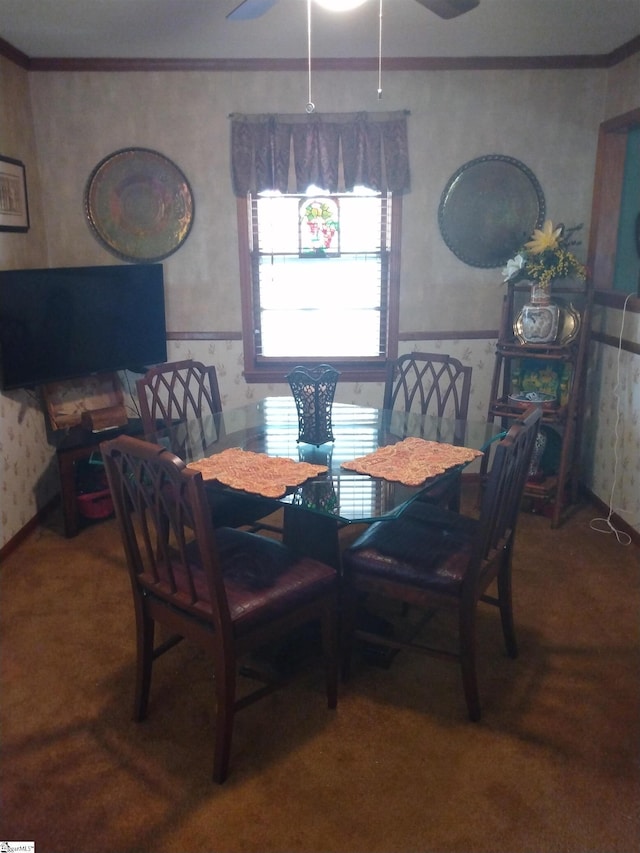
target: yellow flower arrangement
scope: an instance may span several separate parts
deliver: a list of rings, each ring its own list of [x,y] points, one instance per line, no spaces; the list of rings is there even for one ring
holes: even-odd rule
[[[543,290],[549,292],[552,280],[575,277],[583,280],[586,276],[586,269],[569,248],[579,242],[569,238],[583,226],[577,226],[565,230],[564,225],[558,225],[555,229],[551,220],[546,220],[541,229],[535,229],[531,238],[513,259],[509,260],[503,271],[503,281],[533,280]]]

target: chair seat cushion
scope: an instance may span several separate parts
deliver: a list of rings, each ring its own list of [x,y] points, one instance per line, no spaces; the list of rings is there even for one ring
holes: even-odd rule
[[[443,594],[457,595],[469,563],[474,538],[478,525],[477,520],[419,501],[414,501],[400,517],[374,523],[343,555],[345,574],[354,573],[359,575],[410,584],[417,588],[436,591]]]
[[[216,531],[231,619],[238,634],[291,609],[292,605],[300,606],[337,587],[337,573],[332,567],[309,558],[298,558],[281,542],[259,535],[227,528]]]
[[[272,587],[283,573],[290,568],[295,561],[295,555],[278,540],[228,527],[217,529],[215,535],[218,554],[225,582],[233,582],[246,589],[254,591]]]
[[[337,586],[337,573],[332,567],[308,558],[299,558],[280,542],[263,536],[230,528],[221,528],[216,531],[216,540],[231,620],[237,633],[241,633],[290,610],[292,605],[300,606]],[[187,573],[177,560],[173,567],[173,574],[177,588],[184,594],[184,604],[205,615],[211,616],[212,611],[210,595],[204,572],[201,568],[197,544],[193,542],[188,546],[189,565],[197,600],[191,603]],[[163,598],[168,597],[168,584],[144,584],[149,591]]]

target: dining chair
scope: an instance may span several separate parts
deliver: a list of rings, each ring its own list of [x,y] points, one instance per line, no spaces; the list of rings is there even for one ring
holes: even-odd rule
[[[136,381],[136,387],[142,424],[147,440],[157,442],[159,432],[169,433],[174,440],[173,429],[186,421],[222,413],[222,404],[215,365],[206,366],[202,363],[191,359],[164,363],[150,368],[145,375]]]
[[[388,363],[383,400],[383,409],[450,419],[459,422],[460,432],[463,432],[463,423],[467,419],[471,386],[472,368],[447,354],[412,352]],[[458,511],[460,506],[461,474],[456,473],[443,480],[420,499],[430,503],[434,503]],[[453,441],[462,443],[462,437]]]
[[[199,444],[203,452],[220,437],[223,426],[223,410],[215,366],[190,359],[160,364],[151,368],[136,383],[140,414],[145,438],[153,443],[165,442],[176,455],[183,457],[187,441],[191,448]],[[282,526],[275,519],[265,520],[275,511],[273,503],[268,500],[208,492],[207,497],[212,508],[214,524],[218,526],[249,527],[254,530],[269,530],[281,534]]]
[[[476,618],[479,601],[499,608],[506,650],[510,657],[517,657],[511,593],[512,554],[518,514],[542,409],[534,406],[527,410],[495,446],[492,464],[483,494],[479,517],[474,518],[416,500],[399,517],[374,523],[354,544],[343,552],[343,602],[342,669],[345,680],[349,678],[353,645],[356,637],[371,645],[393,650],[412,649],[434,656],[459,661],[469,717],[473,722],[480,719],[481,709],[476,670]],[[386,613],[383,633],[355,622],[364,597],[368,611],[373,598],[400,602],[417,608],[426,618],[409,626],[406,617],[396,621],[392,632]],[[437,643],[429,644],[424,638],[425,626],[440,608],[457,613],[457,645],[453,650]],[[496,581],[496,594],[489,594],[489,588]]]
[[[337,579],[336,570],[318,561],[296,556],[279,541],[240,530],[213,527],[200,472],[196,472],[166,448],[125,435],[100,445],[130,576],[135,613],[137,659],[133,718],[140,722],[147,714],[153,662],[185,638],[209,654],[214,672],[215,715],[214,780],[222,784],[228,773],[235,713],[283,684],[266,679],[248,694],[238,698],[236,687],[238,667],[248,654],[310,622],[321,625],[328,708],[337,707]],[[168,639],[156,645],[154,636],[156,625],[162,626]],[[242,667],[242,674],[262,678],[249,667]]]

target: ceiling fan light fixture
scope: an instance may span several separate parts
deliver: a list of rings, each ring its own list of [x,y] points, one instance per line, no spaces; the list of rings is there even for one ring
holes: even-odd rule
[[[314,0],[318,5],[329,11],[338,12],[349,11],[358,7],[364,4],[367,0]]]

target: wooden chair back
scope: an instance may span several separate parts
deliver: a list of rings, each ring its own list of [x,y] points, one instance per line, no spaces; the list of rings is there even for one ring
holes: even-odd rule
[[[388,363],[383,402],[385,412],[401,412],[410,417],[416,414],[455,421],[453,425],[453,443],[462,445],[464,441],[471,386],[472,367],[463,365],[460,361],[446,354],[415,352],[401,356],[396,360]],[[460,506],[461,474],[442,483],[424,496],[423,501],[437,504],[458,511]]]
[[[101,445],[106,473],[120,529],[135,598],[151,594],[179,612],[189,613],[211,624],[218,639],[221,643],[229,630],[229,613],[212,530],[211,512],[207,502],[201,473],[186,467],[185,463],[166,448],[128,436],[122,436]]]
[[[466,421],[471,387],[472,367],[463,365],[459,360],[448,355],[422,352],[416,352],[400,356],[397,360],[388,363],[383,402],[383,409],[388,410],[398,410]]]
[[[224,422],[216,368],[193,360],[184,360],[155,366],[136,382],[140,411],[145,436],[148,441],[166,446],[179,457],[186,460],[210,454],[214,446],[224,435]],[[281,526],[262,520],[274,512],[274,503],[268,500],[248,502],[241,497],[209,493],[208,498],[215,527],[228,526],[236,527],[250,525],[253,530],[266,529],[281,533]]]
[[[473,579],[473,574],[481,576],[489,564],[505,549],[509,550],[512,543],[532,454],[542,414],[541,406],[532,406],[510,428],[505,436],[496,445],[490,472],[483,491],[480,511],[478,531],[475,539],[473,563],[475,567],[475,573],[468,573],[469,582],[474,586],[478,579]]]
[[[144,377],[137,380],[136,385],[143,428],[147,438],[152,441],[156,441],[159,430],[169,431],[175,426],[188,420],[199,419],[222,412],[222,405],[215,365],[206,366],[200,362],[192,360],[183,360],[175,362],[169,362],[150,368]]]

